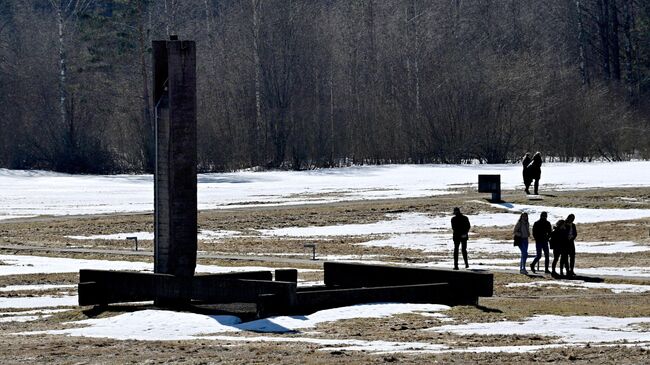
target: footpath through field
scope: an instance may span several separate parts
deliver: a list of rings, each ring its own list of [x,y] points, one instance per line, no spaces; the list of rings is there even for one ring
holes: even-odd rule
[[[153,257],[153,251],[145,250],[126,250],[104,249],[73,247],[53,247],[22,245],[0,245],[0,250],[15,251],[42,252],[68,253],[85,254],[105,254],[132,256],[149,257]],[[198,258],[240,261],[254,261],[287,264],[316,265],[325,261],[319,260],[267,256],[247,255],[237,255],[209,254],[198,252]],[[628,280],[644,282],[649,282],[650,278],[646,277],[636,276],[598,275],[600,277],[605,279],[622,280]],[[515,273],[511,270],[499,269],[491,269],[490,271],[502,273]],[[400,263],[401,266],[409,266],[409,263]],[[386,262],[386,264],[391,264],[391,262]]]

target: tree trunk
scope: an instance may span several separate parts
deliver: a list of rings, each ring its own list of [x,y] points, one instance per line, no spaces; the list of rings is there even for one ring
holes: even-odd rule
[[[609,41],[609,0],[599,0],[598,3],[599,7],[598,16],[598,24],[600,40],[601,61],[601,65],[604,79],[608,80],[611,78],[610,61],[609,54],[610,50]]]
[[[262,136],[263,123],[261,109],[261,96],[260,91],[261,75],[260,52],[259,46],[260,28],[260,18],[259,9],[261,5],[261,0],[251,0],[253,15],[253,47],[252,51],[253,55],[254,81],[255,107],[255,136],[253,145],[251,146],[252,152],[253,165],[258,165],[262,156],[264,155],[264,151],[259,151],[263,145]]]
[[[329,60],[329,73],[328,77],[329,95],[329,122],[330,126],[329,147],[329,167],[334,167],[335,142],[334,113],[334,74],[335,70],[334,65],[335,52],[334,51],[334,42],[330,41],[328,44],[330,49]],[[327,28],[328,32],[334,33],[331,19],[332,15],[330,10],[327,16]]]
[[[210,37],[211,31],[212,12],[211,12],[208,0],[204,0],[205,13],[206,19],[206,30],[208,37]]]
[[[65,31],[65,23],[61,7],[60,5],[56,7],[57,17],[59,48],[59,111],[62,126],[65,126],[67,122],[67,108],[66,104],[67,94],[67,87],[66,82],[67,74],[66,61],[65,38],[64,39]]]
[[[145,30],[144,22],[145,24],[146,2],[139,2],[137,10],[139,19],[137,28],[138,34],[140,70],[142,85],[142,123],[144,127],[143,145],[144,151],[144,163],[145,171],[149,172],[153,172],[155,159],[154,144],[154,125],[152,115],[148,84],[149,86],[148,68],[146,58],[149,29]]]
[[[619,28],[620,24],[618,18],[618,9],[616,4],[616,0],[609,0],[610,7],[609,12],[610,17],[611,21],[610,36],[609,46],[610,44],[611,61],[612,75],[615,80],[621,80],[620,57],[619,34]]]
[[[164,3],[165,14],[167,19],[166,26],[166,30],[167,36],[176,35],[177,30],[176,27],[176,10],[177,4],[176,0],[165,0]]]
[[[625,40],[624,44],[625,58],[626,77],[628,96],[631,102],[635,104],[638,93],[638,79],[636,76],[635,67],[637,60],[636,60],[634,35],[632,31],[635,25],[634,14],[634,0],[624,0],[623,5],[623,11],[624,21],[623,28]]]
[[[586,42],[585,31],[583,21],[582,5],[581,0],[576,0],[577,21],[578,29],[579,62],[580,72],[583,85],[589,84],[588,63],[586,55]]]
[[[330,58],[329,86],[329,112],[330,116],[329,120],[330,124],[330,140],[329,163],[330,167],[334,167],[335,139],[334,118],[334,79],[333,81],[334,75],[333,55],[331,55]]]

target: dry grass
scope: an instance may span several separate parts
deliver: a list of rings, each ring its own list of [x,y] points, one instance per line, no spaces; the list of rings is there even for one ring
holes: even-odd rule
[[[40,321],[23,323],[0,323],[0,363],[54,363],[77,364],[95,363],[282,364],[439,363],[526,363],[539,361],[578,364],[610,363],[623,364],[647,363],[650,354],[643,348],[597,347],[545,350],[529,354],[481,353],[430,354],[406,353],[383,355],[346,351],[319,350],[321,346],[306,343],[211,341],[203,340],[187,341],[147,342],[53,336],[15,336],[16,332],[69,327],[68,322],[89,318],[85,308],[75,308]],[[321,226],[352,223],[368,223],[386,220],[386,213],[417,212],[434,215],[449,214],[455,206],[461,206],[466,213],[500,211],[484,203],[486,198],[460,187],[456,194],[431,198],[355,202],[287,207],[244,208],[199,212],[200,229],[219,230],[239,230],[248,234],[216,242],[200,242],[199,250],[215,254],[261,255],[286,254],[296,258],[306,258],[302,239],[269,238],[260,236],[254,230],[284,227]],[[616,294],[600,289],[583,290],[554,287],[506,287],[507,283],[540,280],[513,274],[495,273],[495,297],[481,299],[480,306],[457,306],[445,313],[456,323],[520,320],[536,314],[626,316],[650,316],[650,294]],[[67,235],[91,235],[154,230],[152,214],[134,214],[85,217],[42,217],[11,222],[0,222],[1,244],[59,247],[84,246],[95,248],[131,250],[130,242],[106,240],[79,241],[66,238]],[[321,324],[307,337],[396,341],[419,341],[431,343],[452,344],[457,347],[484,345],[535,345],[552,343],[553,339],[541,336],[461,336],[424,330],[442,324],[438,318],[409,314],[377,319],[358,319]],[[602,189],[593,191],[557,192],[540,202],[529,201],[519,192],[505,192],[504,199],[516,203],[597,208],[650,209],[650,189]],[[319,254],[342,255],[379,255],[382,260],[392,262],[425,262],[431,259],[417,250],[359,246],[354,243],[366,241],[368,237],[308,240],[319,244]],[[580,239],[592,241],[611,241],[632,240],[638,243],[650,245],[648,234],[650,219],[579,225]],[[650,252],[632,254],[602,255],[578,254],[577,267],[612,267],[646,266],[650,260]],[[0,276],[0,286],[27,284],[72,284],[78,281],[77,273]],[[198,263],[228,266],[288,267],[286,263],[201,258]],[[46,253],[39,251],[38,255],[116,260],[151,261],[149,257],[123,255]],[[473,230],[477,237],[510,240],[510,228],[479,228]],[[57,290],[1,293],[0,296],[55,295]],[[116,307],[93,316],[106,317],[134,309],[134,307]],[[305,272],[300,275],[301,280],[313,281],[322,280],[322,272]],[[306,269],[319,268],[318,263],[305,262],[293,266]],[[609,281],[619,283],[644,283],[634,279]],[[152,243],[145,241],[139,245],[146,250],[152,250]],[[233,336],[247,337],[254,334],[241,333]],[[276,335],[281,338],[301,335]],[[16,252],[4,250],[2,255]]]

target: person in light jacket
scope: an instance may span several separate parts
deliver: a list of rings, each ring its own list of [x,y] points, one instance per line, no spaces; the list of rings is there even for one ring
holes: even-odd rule
[[[528,246],[530,234],[530,227],[528,219],[528,214],[524,212],[520,217],[514,228],[514,238],[516,242],[517,242],[521,252],[520,267],[520,273],[524,274],[528,274],[526,267],[526,262],[528,254]]]

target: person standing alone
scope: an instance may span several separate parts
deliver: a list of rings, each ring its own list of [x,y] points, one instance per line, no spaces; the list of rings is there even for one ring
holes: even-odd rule
[[[458,262],[459,246],[462,246],[462,253],[465,265],[465,268],[469,268],[468,262],[467,247],[468,236],[471,226],[468,218],[462,214],[459,208],[455,207],[453,211],[454,215],[451,219],[451,224],[453,232],[454,252],[454,270],[458,270]]]
[[[539,262],[541,258],[542,252],[544,253],[545,263],[545,273],[550,273],[549,268],[549,247],[548,243],[551,236],[552,231],[552,227],[550,223],[547,219],[547,212],[542,212],[540,215],[540,219],[534,223],[533,228],[533,236],[536,242],[536,256],[533,261],[531,265],[531,269],[534,274],[535,272],[535,265]]]

